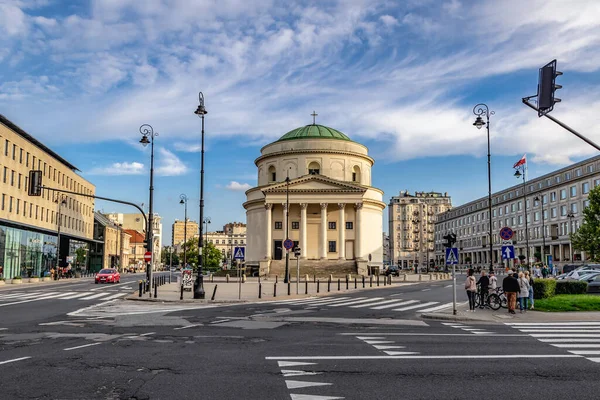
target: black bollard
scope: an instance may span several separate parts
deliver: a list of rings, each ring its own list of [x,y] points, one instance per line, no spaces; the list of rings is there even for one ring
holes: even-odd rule
[[[211,301],[214,301],[218,285],[215,285],[212,296],[211,297]]]
[[[261,299],[262,297],[262,285],[259,280],[259,287],[258,298]]]
[[[139,296],[137,297],[142,297],[142,282],[140,279],[139,284]]]
[[[384,286],[388,285],[387,284],[387,276],[385,276],[384,279]]]
[[[278,276],[276,275],[275,285],[276,284],[278,283]]]
[[[276,297],[276,291],[277,293],[276,289],[277,283],[274,283],[274,293],[273,297]]]
[[[379,275],[377,275],[377,287],[379,287]]]
[[[362,287],[365,288],[365,277],[363,274],[362,279]]]
[[[305,294],[308,294],[308,282],[306,279],[305,284]]]
[[[374,276],[370,275],[370,280],[369,278],[370,282],[370,287],[374,286],[373,285],[373,277]]]
[[[354,283],[355,289],[357,289],[357,279],[355,276]]]
[[[184,289],[183,284],[180,287],[180,300],[183,300]]]
[[[317,280],[317,293],[319,293],[320,289],[319,291],[320,287],[320,280]]]
[[[288,278],[287,291],[288,297],[291,293],[291,288],[290,281]]]
[[[154,288],[154,298],[157,298],[157,285],[155,285]]]
[[[338,291],[340,291],[341,285],[341,281],[338,277]]]
[[[349,280],[347,275],[346,277],[346,290],[350,289],[349,288]]]
[[[331,279],[328,279],[327,292],[330,292]]]

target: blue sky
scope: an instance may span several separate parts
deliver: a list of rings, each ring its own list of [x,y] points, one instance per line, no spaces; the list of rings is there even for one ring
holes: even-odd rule
[[[597,94],[600,83],[600,7],[596,1],[427,1],[347,0],[343,1],[149,0],[60,1],[56,0],[0,0],[0,112],[80,168],[83,176],[97,185],[97,194],[148,204],[149,149],[139,146],[139,126],[148,122],[158,133],[156,148],[155,211],[164,216],[164,243],[170,242],[170,223],[183,215],[179,194],[189,195],[189,217],[197,220],[199,193],[199,144],[200,122],[194,114],[199,90],[204,93],[206,108],[206,214],[212,218],[212,230],[230,221],[245,221],[244,190],[257,182],[254,161],[262,147],[288,131],[311,122],[310,112],[317,110],[319,123],[336,128],[369,147],[375,162],[372,184],[385,191],[385,202],[400,190],[450,192],[455,206],[487,194],[486,133],[473,127],[473,105],[485,101],[496,114],[492,117],[493,189],[498,190],[514,184],[512,164],[527,152],[531,178],[597,153],[594,149],[521,104],[521,97],[535,94],[538,68],[556,57],[559,63],[562,101],[552,114],[600,143],[600,101]],[[122,206],[97,202],[102,211],[130,211]]]

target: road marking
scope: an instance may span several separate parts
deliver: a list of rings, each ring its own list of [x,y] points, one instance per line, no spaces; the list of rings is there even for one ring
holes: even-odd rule
[[[586,338],[580,339],[574,338],[552,339],[537,339],[541,342],[562,343],[587,343],[600,343],[600,337],[598,338],[592,339]]]
[[[422,292],[429,291],[432,289],[428,288],[427,289],[423,289],[421,290]]]
[[[473,334],[449,334],[427,333],[397,333],[387,332],[383,333],[372,333],[375,335],[398,336],[464,336],[473,337]],[[493,336],[502,337],[526,337],[530,335],[525,334],[496,334]],[[369,334],[364,332],[358,333],[339,333],[338,335],[350,336],[354,336],[358,334],[362,335]]]
[[[394,343],[394,341],[376,340],[364,340],[367,344],[376,345],[383,344],[387,344]]]
[[[378,302],[373,304],[371,303],[367,304],[363,304],[359,305],[351,306],[351,308],[358,308],[369,307],[379,305],[387,304],[398,301],[397,299],[393,299],[391,300],[387,300]]]
[[[524,354],[504,355],[506,354],[496,355],[417,355],[395,356],[275,356],[265,357],[266,360],[278,360],[282,359],[291,360],[363,360],[386,359],[467,359],[465,360],[474,359],[533,359],[556,358],[585,358],[581,356],[573,354],[547,354],[543,355],[535,354],[528,355]]]
[[[99,293],[97,294],[92,295],[85,297],[79,298],[79,300],[89,300],[105,296],[108,294],[106,293]]]
[[[103,300],[110,300],[118,298],[120,298],[126,295],[126,293],[118,293],[104,298]]]
[[[392,351],[383,351],[390,356],[408,355],[415,354],[420,354],[417,352],[410,352]]]
[[[382,297],[373,297],[375,298],[370,298],[356,301],[352,300],[345,302],[335,304],[331,304],[327,306],[334,307],[338,307],[350,305],[355,304],[363,303],[376,302],[383,299]]]
[[[6,303],[0,304],[0,307],[21,304],[29,302],[38,301],[47,299],[51,299],[57,292],[52,292],[51,294],[41,295],[36,297],[36,298],[9,303]]]
[[[568,351],[571,353],[581,355],[600,355],[600,350],[575,350],[571,351]]]
[[[402,301],[395,303],[382,306],[374,307],[371,309],[376,310],[391,308],[398,306],[411,304],[419,302],[416,300],[409,300],[407,301]]]
[[[63,300],[70,299],[72,299],[80,297],[89,295],[89,292],[81,292],[76,294],[64,297],[62,297]]]
[[[577,329],[573,330],[557,329],[518,329],[522,332],[531,333],[600,333],[600,330],[596,329]]]
[[[382,337],[365,336],[357,336],[357,339],[364,340],[383,340],[387,338],[380,336]]]
[[[5,364],[6,364],[23,360],[33,358],[28,356],[29,357],[24,357],[8,360],[4,361],[0,361],[0,365]]]
[[[335,400],[344,399],[344,397],[321,396],[316,395],[298,394],[290,394],[291,398],[291,400]]]
[[[95,343],[93,343],[79,346],[68,348],[63,349],[64,351],[68,351],[83,348],[98,345],[103,344],[99,342]]]
[[[563,338],[566,336],[563,334],[531,334],[529,335],[535,338]],[[596,338],[600,337],[598,334],[570,334],[567,336],[574,338]]]
[[[290,380],[285,380],[287,388],[290,389],[296,389],[309,387],[322,386],[329,386],[333,383],[315,382],[302,381]]]
[[[0,300],[10,300],[18,298],[25,299],[25,298],[29,298],[37,296],[43,293],[43,292],[22,292],[18,293],[15,293],[7,295],[0,296]]]
[[[129,285],[133,283],[129,282],[126,282],[124,283],[114,284],[110,284],[110,287],[116,287],[124,285]],[[99,288],[89,289],[92,291],[98,291],[104,289],[104,287],[97,287]]]
[[[193,324],[181,327],[175,328],[173,329],[176,330],[180,330],[189,328],[193,327],[202,326],[204,325],[201,323],[197,324]]]
[[[579,344],[571,343],[569,344],[551,344],[552,346],[560,348],[599,348],[600,350],[600,343],[596,344]]]
[[[453,286],[451,285],[448,285],[444,286],[444,288],[450,288]]]
[[[297,362],[287,361],[278,361],[278,366],[281,367],[301,366],[310,365],[316,365],[316,363]]]
[[[588,360],[595,362],[600,363],[600,358],[588,358]]]
[[[312,376],[322,374],[322,372],[316,372],[297,370],[282,370],[282,375],[285,377],[300,376]]]
[[[157,332],[149,332],[147,333],[141,334],[138,336],[148,336],[153,335]]]
[[[541,326],[547,326],[551,325],[562,326],[571,326],[582,325],[580,326],[589,325],[600,325],[600,323],[598,322],[554,322],[552,323],[506,323],[504,324],[517,327],[534,326],[534,327]]]
[[[418,308],[430,306],[436,304],[438,304],[438,302],[428,302],[426,303],[422,303],[405,307],[400,308],[396,309],[392,309],[392,311],[405,311]]]
[[[400,349],[403,348],[405,348],[405,346],[387,345],[375,345],[372,347],[374,347],[379,350]]]
[[[442,305],[426,309],[420,310],[418,311],[421,312],[431,312],[436,311],[447,308],[452,307],[453,303],[451,302]]]

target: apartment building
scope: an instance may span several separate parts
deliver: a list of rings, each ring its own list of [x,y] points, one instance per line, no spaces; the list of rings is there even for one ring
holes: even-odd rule
[[[451,198],[448,193],[430,192],[417,192],[413,195],[407,191],[400,191],[399,196],[393,196],[388,205],[389,227],[389,254],[391,265],[398,265],[404,268],[409,268],[416,265],[427,266],[427,259],[431,263],[434,259],[434,229],[437,216],[452,208]]]
[[[199,234],[199,227],[197,222],[189,220],[185,221],[176,219],[172,225],[172,245],[179,245],[183,243],[186,237],[188,241],[193,238],[197,238]]]
[[[88,264],[87,255],[93,237],[94,219],[94,202],[91,198],[44,189],[39,197],[28,197],[28,173],[33,169],[43,171],[42,184],[47,187],[65,190],[88,195],[95,195],[95,186],[77,174],[80,170],[2,115],[0,115],[0,276],[8,279],[18,276],[42,276],[58,264],[63,267],[70,263],[75,268],[86,269]],[[60,225],[60,242],[58,233]]]
[[[589,191],[600,184],[600,155],[527,181],[523,184],[521,180],[514,186],[492,194],[492,263],[502,264],[501,251],[502,242],[499,236],[499,230],[506,226],[516,231],[513,240],[516,254],[526,256],[527,241],[529,245],[530,261],[542,260],[541,254],[550,255],[555,264],[562,265],[572,262],[582,262],[588,260],[587,255],[572,248],[569,234],[579,228],[583,219],[583,209],[589,205],[588,196]],[[459,262],[464,265],[484,266],[489,264],[489,237],[488,200],[486,196],[455,208],[440,215],[435,226],[435,247],[436,261],[443,265],[444,259],[443,235],[451,231],[457,234],[457,246],[459,250]],[[528,237],[525,233],[525,215],[527,215]]]

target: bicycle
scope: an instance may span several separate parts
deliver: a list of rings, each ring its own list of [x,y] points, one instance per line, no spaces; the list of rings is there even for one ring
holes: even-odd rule
[[[495,311],[501,308],[502,304],[502,300],[499,294],[495,293],[490,293],[489,289],[484,295],[483,307],[488,307]],[[481,307],[481,288],[479,284],[477,294],[475,300],[475,307]],[[505,302],[506,305],[506,299]]]

